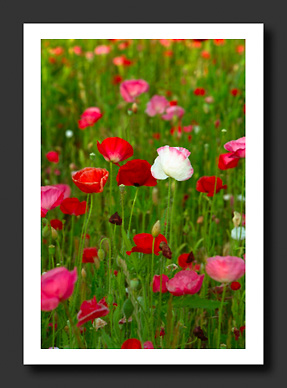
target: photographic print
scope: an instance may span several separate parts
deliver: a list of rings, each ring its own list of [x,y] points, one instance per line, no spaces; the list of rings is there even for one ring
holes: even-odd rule
[[[227,363],[244,363],[244,357],[236,360],[237,354],[248,351],[247,332],[254,329],[246,305],[256,302],[256,291],[246,283],[253,275],[257,259],[259,291],[263,281],[263,255],[259,248],[257,258],[252,257],[256,236],[252,237],[256,205],[250,194],[253,184],[261,185],[260,155],[257,167],[257,178],[248,180],[248,172],[256,171],[256,161],[248,151],[255,135],[248,131],[247,115],[252,106],[252,87],[248,85],[247,49],[249,41],[244,33],[228,37],[233,25],[216,30],[216,24],[205,34],[195,28],[185,28],[185,32],[172,34],[164,24],[150,32],[152,36],[125,34],[120,24],[104,36],[104,31],[94,37],[72,33],[71,25],[61,25],[58,36],[39,33],[37,59],[40,75],[40,99],[34,107],[40,120],[37,149],[40,165],[35,173],[39,192],[41,187],[41,219],[35,202],[36,224],[40,224],[39,235],[40,265],[33,263],[37,268],[36,289],[27,292],[39,293],[33,306],[38,322],[37,350],[48,363],[71,363],[62,356],[72,351],[78,361],[86,351],[95,351],[97,356],[91,363],[103,363],[108,354],[117,354],[121,359],[110,363],[174,363],[166,356],[172,352],[180,355],[179,363],[204,363],[204,353],[221,357],[225,352]],[[257,117],[258,150],[263,142],[262,117]],[[24,289],[29,282],[24,259]],[[262,24],[255,27],[263,42]],[[258,299],[258,309],[262,308],[263,290]],[[162,38],[161,26],[166,28],[166,40]],[[257,347],[259,361],[263,356],[261,348]],[[257,341],[263,346],[259,329]],[[259,114],[262,108],[259,95]],[[259,244],[262,237],[259,225]],[[262,208],[256,215],[261,218]],[[235,356],[230,360],[229,351]]]

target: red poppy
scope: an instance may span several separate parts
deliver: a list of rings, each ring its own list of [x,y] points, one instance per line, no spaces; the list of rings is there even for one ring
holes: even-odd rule
[[[83,169],[76,172],[72,173],[72,179],[76,186],[82,191],[86,193],[101,193],[103,190],[109,175],[109,173],[107,170],[100,168],[87,167]]]
[[[47,161],[48,160],[50,162],[57,164],[59,161],[59,156],[58,152],[54,151],[51,151],[46,154]]]
[[[112,82],[115,86],[116,85],[121,83],[123,79],[120,75],[115,75],[113,78]]]
[[[186,269],[188,268],[194,270],[198,268],[198,265],[199,264],[195,264],[194,260],[195,260],[193,253],[194,252],[189,252],[191,253],[185,253],[181,254],[178,258],[178,264],[181,268]],[[197,268],[195,268],[196,266]]]
[[[151,171],[151,167],[150,163],[145,160],[136,159],[128,162],[124,165],[120,167],[116,178],[118,183],[118,185],[123,184],[127,186],[137,186],[135,187],[144,186],[157,186],[157,180],[152,176]]]
[[[73,215],[77,216],[85,214],[87,210],[87,205],[86,201],[84,201],[80,202],[78,198],[68,198],[64,199],[60,206],[60,210],[65,214]]]
[[[220,46],[224,45],[225,43],[225,39],[215,39],[213,40],[215,45]]]
[[[125,140],[121,138],[117,137],[110,137],[105,139],[102,143],[97,142],[97,146],[98,150],[103,156],[106,161],[110,161],[118,165],[118,163],[125,160],[129,158],[133,155],[133,147]]]
[[[193,39],[193,41],[200,42],[206,41],[209,39]]]
[[[226,170],[229,169],[234,168],[237,166],[240,159],[239,157],[234,157],[234,153],[230,152],[229,153],[221,154],[219,157],[218,168],[222,170]]]
[[[205,94],[205,89],[203,88],[197,88],[194,90],[194,94],[197,96],[204,96]]]
[[[50,222],[51,227],[52,227],[57,230],[62,230],[63,226],[63,225],[62,221],[61,221],[57,219],[52,219]]]
[[[113,63],[117,66],[128,66],[132,64],[132,61],[128,59],[127,59],[125,55],[121,55],[123,56],[116,57],[113,59]]]
[[[94,258],[97,258],[98,256],[98,252],[96,248],[95,247],[92,247],[88,248],[84,248],[83,253],[82,259],[82,263],[94,263]]]
[[[227,189],[227,185],[222,185],[222,181],[219,177],[211,176],[202,176],[197,182],[196,186],[196,190],[203,193],[207,193],[208,198],[209,197],[214,197],[215,185],[216,184],[216,193],[223,189]]]
[[[230,91],[230,92],[233,96],[237,96],[239,94],[239,90],[235,88]]]
[[[210,53],[207,51],[202,51],[201,53],[201,57],[205,59],[210,59]]]
[[[80,120],[78,121],[78,125],[81,130],[82,130],[89,126],[93,126],[103,115],[98,107],[90,107],[85,110],[81,116]]]
[[[233,291],[239,290],[241,288],[241,284],[239,282],[235,281],[233,282],[232,282],[230,286]]]
[[[136,235],[133,237],[134,242],[137,246],[133,247],[131,251],[126,251],[127,255],[129,255],[133,252],[140,252],[146,254],[152,254],[152,249],[153,237],[151,234],[145,233],[141,233]],[[159,255],[160,250],[160,243],[163,242],[167,243],[167,241],[165,237],[161,234],[159,234],[155,239],[154,247],[154,251],[155,255]]]
[[[133,338],[125,341],[124,342],[121,347],[121,349],[142,349],[141,342],[137,339]]]
[[[171,100],[170,102],[169,100],[169,105],[172,106],[176,106],[177,104],[177,100]]]
[[[109,312],[109,310],[104,304],[98,303],[97,303],[95,295],[92,300],[88,300],[83,302],[81,305],[80,310],[77,316],[78,320],[77,327],[79,327],[85,323],[89,321],[92,321],[97,318],[106,316]]]

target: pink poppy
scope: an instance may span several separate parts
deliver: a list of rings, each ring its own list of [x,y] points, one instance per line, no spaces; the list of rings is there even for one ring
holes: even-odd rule
[[[238,156],[234,156],[234,153],[230,152],[228,153],[222,154],[219,156],[218,167],[219,169],[224,170],[234,168],[237,166],[240,159]]]
[[[75,267],[70,273],[66,268],[62,267],[58,267],[47,272],[42,275],[41,280],[41,311],[52,311],[58,306],[60,302],[69,298],[72,294],[74,289],[74,285],[77,279],[77,271]]]
[[[205,274],[199,275],[193,270],[184,270],[175,274],[175,276],[166,283],[167,290],[175,296],[181,296],[187,294],[194,294],[198,292],[201,288]]]
[[[82,53],[82,48],[79,46],[74,46],[73,50],[76,55],[81,55]]]
[[[125,55],[121,55],[123,56],[116,57],[113,59],[113,63],[117,66],[130,66],[132,63],[132,61],[128,59],[127,59]]]
[[[85,110],[81,116],[80,120],[78,122],[79,128],[82,130],[89,126],[92,126],[103,116],[99,108],[95,107],[90,107]]]
[[[127,80],[121,83],[120,88],[120,92],[123,98],[126,102],[134,102],[136,97],[137,97],[143,93],[147,92],[149,89],[149,84],[145,81],[141,79],[137,80]]]
[[[54,186],[42,186],[41,189],[41,217],[45,217],[48,211],[58,206],[62,203],[64,196],[64,195],[63,191],[58,188]]]
[[[169,279],[167,275],[163,274],[161,275],[154,275],[153,280],[152,288],[154,293],[156,292],[160,292],[165,293],[168,291],[166,285],[166,284]],[[161,286],[160,288],[160,284],[162,282]]]
[[[97,46],[94,51],[95,54],[98,55],[108,54],[111,50],[110,46],[104,45],[99,45],[101,46]]]
[[[133,147],[125,140],[118,137],[110,137],[105,139],[102,143],[97,142],[97,146],[98,150],[103,156],[106,161],[110,161],[116,164],[129,158],[133,155]]]
[[[144,342],[144,349],[154,349],[154,347],[151,341],[148,341]]]
[[[233,153],[233,157],[245,158],[245,150],[246,146],[245,137],[243,137],[236,140],[233,140],[225,144],[224,147],[226,150]]]
[[[184,115],[185,111],[183,108],[177,105],[172,105],[174,106],[171,106],[166,109],[166,112],[163,116],[162,114],[162,119],[167,120],[171,120],[175,117],[179,118],[180,119]]]
[[[176,179],[178,181],[184,181],[192,177],[194,171],[188,158],[190,154],[189,150],[181,147],[170,147],[167,145],[157,149],[158,154],[159,156],[155,159],[154,163],[151,168],[151,173],[155,179],[163,180],[169,177]]]
[[[242,258],[231,256],[216,256],[207,259],[207,263],[205,268],[208,275],[213,279],[219,282],[223,283],[227,283],[232,282],[237,280],[243,276],[245,272],[245,262]]]
[[[69,185],[65,184],[56,184],[52,186],[59,188],[64,194],[63,200],[64,199],[69,198],[71,194],[71,189]]]
[[[164,96],[154,95],[148,103],[147,106],[147,108],[145,112],[151,117],[155,116],[155,115],[164,113],[166,107],[169,106],[169,102],[168,101]]]
[[[93,299],[85,301],[81,304],[80,310],[77,316],[78,321],[77,326],[78,327],[89,321],[93,321],[94,319],[106,316],[109,312],[109,310],[105,303],[100,303],[105,301],[101,300],[98,304],[94,295]]]

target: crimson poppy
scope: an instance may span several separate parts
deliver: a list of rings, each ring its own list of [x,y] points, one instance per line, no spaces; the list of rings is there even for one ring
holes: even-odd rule
[[[234,156],[234,153],[230,152],[228,153],[222,154],[219,156],[218,167],[219,169],[224,170],[234,168],[237,166],[240,159],[239,157]]]
[[[105,160],[109,162],[110,161],[118,165],[118,163],[125,160],[129,158],[133,155],[133,147],[125,140],[118,137],[110,137],[105,139],[102,143],[97,142],[97,146],[98,150],[103,156]]]
[[[47,161],[48,160],[50,162],[57,164],[59,161],[59,156],[58,152],[54,151],[51,151],[46,154]]]
[[[194,90],[194,94],[197,96],[204,96],[205,94],[205,89],[203,88],[197,88]]]
[[[203,193],[207,193],[207,196],[212,197],[214,196],[215,186],[216,183],[216,192],[217,194],[220,190],[228,188],[227,187],[227,185],[222,185],[222,181],[219,177],[211,176],[202,176],[197,182],[196,186],[196,190]]]
[[[124,342],[121,347],[121,349],[142,349],[141,342],[137,339],[133,338],[125,341]]]
[[[82,191],[86,193],[101,193],[103,190],[109,175],[109,173],[107,170],[100,168],[87,167],[83,169],[76,172],[72,173],[72,179],[76,186]]]
[[[96,298],[94,295],[93,299],[85,301],[81,304],[80,310],[77,316],[78,320],[77,327],[79,327],[85,323],[89,321],[92,321],[97,318],[106,316],[109,312],[109,310],[104,304],[98,303],[97,304]]]
[[[52,219],[50,222],[51,227],[52,227],[56,230],[62,230],[63,226],[63,225],[62,221],[61,221],[57,219]]]
[[[241,288],[241,284],[239,282],[235,281],[231,283],[230,288],[234,291],[239,290]]]
[[[139,252],[147,254],[152,254],[153,235],[146,233],[141,233],[136,235],[133,238],[134,242],[137,246],[133,247],[131,251],[126,251],[127,255],[129,255],[133,252]],[[165,237],[161,234],[159,234],[155,239],[154,247],[154,251],[155,255],[159,255],[160,250],[161,250],[160,246],[161,242],[163,242],[167,243],[167,241]]]
[[[189,252],[191,253],[185,253],[181,254],[178,258],[178,264],[181,268],[185,269],[187,268],[195,270],[197,267],[198,269],[198,265],[194,263],[195,259],[193,253],[194,252]]]
[[[94,247],[90,247],[88,248],[84,248],[83,252],[82,261],[84,263],[94,263],[94,258],[97,258],[98,256],[98,252],[96,248]]]
[[[120,167],[116,178],[118,183],[118,186],[122,184],[126,186],[137,186],[135,187],[144,186],[157,186],[157,180],[152,176],[151,171],[151,167],[150,163],[145,160],[136,159],[128,162],[124,165]]]
[[[60,210],[65,214],[73,215],[77,216],[85,214],[87,210],[87,205],[86,201],[84,201],[80,202],[78,198],[68,198],[64,199],[60,206]]]

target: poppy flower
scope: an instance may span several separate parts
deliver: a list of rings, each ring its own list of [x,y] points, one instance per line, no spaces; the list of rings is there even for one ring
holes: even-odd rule
[[[245,152],[246,144],[245,137],[243,137],[236,140],[233,140],[225,144],[224,147],[227,151],[232,152],[234,157],[245,158]]]
[[[220,46],[224,45],[225,43],[225,39],[213,39],[215,45]]]
[[[130,66],[132,63],[132,61],[128,59],[127,59],[125,55],[121,55],[123,56],[116,57],[113,59],[113,63],[117,66]]]
[[[166,112],[163,116],[162,114],[162,119],[166,120],[168,121],[173,120],[174,117],[177,117],[179,120],[184,115],[185,111],[183,108],[177,105],[172,105],[174,106],[168,106],[170,107],[166,108]]]
[[[109,218],[109,222],[112,224],[119,225],[119,226],[122,225],[122,219],[117,212],[115,213]]]
[[[207,51],[202,51],[201,53],[201,57],[205,59],[210,59],[210,53]]]
[[[76,55],[81,55],[82,53],[82,48],[79,46],[75,46],[74,45],[73,50]]]
[[[41,189],[41,217],[45,217],[47,213],[49,210],[53,209],[61,204],[63,200],[64,194],[62,190],[54,186],[42,186]]]
[[[167,290],[166,286],[166,283],[169,279],[167,275],[163,274],[161,275],[154,275],[153,279],[152,288],[154,293],[159,292],[165,293],[169,291]],[[162,283],[161,286],[160,288],[160,283]]]
[[[60,302],[69,298],[72,294],[74,289],[74,285],[77,279],[77,271],[75,267],[73,271],[69,271],[63,267],[59,267],[51,270],[45,273],[41,277],[41,311],[52,311],[58,306]]]
[[[223,185],[223,184],[222,180],[218,177],[212,176],[202,176],[197,182],[196,186],[196,190],[203,193],[207,193],[208,198],[209,197],[213,197],[214,196],[214,192],[217,193],[221,190],[223,189],[227,189],[227,185]],[[215,190],[215,186],[216,184],[216,188]]]
[[[142,347],[141,342],[137,339],[133,338],[125,341],[124,342],[121,347],[121,349],[142,349]]]
[[[52,219],[50,222],[51,227],[55,229],[56,230],[61,230],[63,229],[63,225],[62,221],[61,221],[57,219]]]
[[[80,202],[78,198],[66,198],[68,199],[64,199],[60,206],[60,210],[65,214],[73,215],[77,216],[85,214],[87,210],[87,205],[86,201],[84,201]]]
[[[126,102],[135,102],[135,98],[149,90],[149,84],[144,80],[141,79],[137,80],[127,80],[121,83],[120,88],[120,92],[123,98]]]
[[[115,85],[120,84],[122,81],[122,77],[119,75],[115,75],[112,80],[112,83]]]
[[[197,88],[194,90],[194,94],[197,96],[204,96],[205,94],[205,89],[203,88]]]
[[[134,236],[133,240],[136,245],[137,246],[133,247],[131,251],[127,251],[126,254],[129,255],[133,252],[140,252],[146,254],[152,254],[153,235],[146,233],[141,233]],[[154,253],[155,255],[159,255],[160,249],[161,251],[160,244],[162,242],[168,243],[165,237],[161,234],[160,234],[155,238],[154,249]]]
[[[239,94],[239,90],[235,88],[230,91],[231,95],[235,97]]]
[[[64,194],[63,200],[64,199],[65,199],[69,197],[70,197],[71,193],[71,189],[69,185],[65,184],[56,184],[52,186],[59,188]]]
[[[89,321],[93,321],[94,319],[106,316],[109,312],[109,308],[104,305],[105,304],[97,303],[96,298],[94,295],[93,299],[84,301],[81,305],[79,313],[77,314],[78,324],[77,322],[77,327],[79,327],[85,323]]]
[[[185,269],[190,268],[188,269],[193,269],[195,259],[193,253],[194,252],[189,252],[191,253],[185,253],[181,254],[178,258],[178,264],[181,268]]]
[[[94,258],[96,258],[98,257],[98,253],[97,248],[93,247],[88,247],[90,248],[84,248],[83,250],[82,263],[94,263]]]
[[[94,50],[94,52],[96,55],[100,55],[107,54],[111,51],[111,47],[106,45],[99,45],[101,46],[97,46]]]
[[[151,168],[151,173],[154,178],[158,179],[163,180],[169,177],[176,179],[178,181],[184,181],[192,177],[194,171],[188,158],[190,153],[187,149],[180,147],[170,147],[167,145],[157,149],[158,154],[159,156],[155,159],[154,163]]]
[[[109,162],[110,161],[118,165],[118,163],[125,160],[129,158],[133,155],[133,147],[125,140],[118,137],[110,137],[105,139],[102,143],[97,142],[97,146],[98,150],[103,156],[105,160]]]
[[[59,161],[59,156],[58,152],[54,151],[51,151],[46,154],[47,161],[48,160],[50,162],[57,164]]]
[[[169,106],[169,102],[167,100],[164,96],[156,95],[154,95],[148,103],[147,106],[146,112],[148,116],[153,117],[158,114],[163,114],[165,110],[166,107]]]
[[[231,256],[216,256],[207,259],[207,263],[205,267],[206,273],[213,279],[219,282],[223,283],[227,283],[232,282],[237,280],[243,276],[245,272],[245,262],[242,258]]]
[[[87,127],[92,126],[103,116],[99,108],[95,107],[90,107],[85,110],[81,116],[80,120],[78,121],[78,125],[81,130],[85,129]]]
[[[72,179],[75,184],[82,192],[89,193],[101,193],[103,190],[109,175],[109,173],[107,170],[100,168],[87,167],[83,169],[76,172],[72,173]]]
[[[195,294],[200,290],[205,274],[199,275],[194,271],[190,270],[184,270],[175,274],[175,276],[166,283],[167,290],[175,296],[181,296],[187,294]]]
[[[235,281],[236,282],[232,282],[230,286],[230,288],[234,291],[239,290],[241,288],[241,284],[240,283]]]
[[[148,341],[144,342],[144,349],[154,349],[154,347],[151,341]]]
[[[224,170],[234,168],[237,166],[240,159],[231,152],[223,154],[222,153],[219,157],[218,166],[219,169]]]
[[[135,187],[144,186],[156,186],[158,181],[154,178],[151,173],[151,165],[145,160],[135,159],[128,162],[124,165],[120,167],[116,179],[118,183],[118,186],[122,184],[126,186],[137,186]]]
[[[245,49],[244,45],[238,45],[236,49],[236,52],[239,54],[243,54],[245,50]]]

